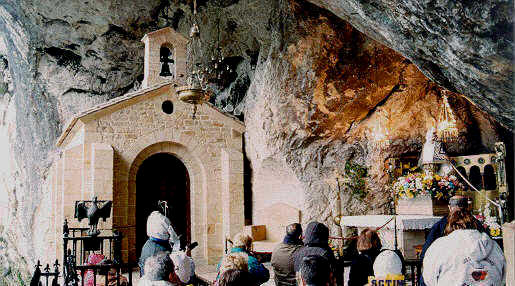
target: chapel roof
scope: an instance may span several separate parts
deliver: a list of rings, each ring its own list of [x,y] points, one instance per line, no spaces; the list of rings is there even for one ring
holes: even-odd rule
[[[148,88],[142,89],[132,92],[126,94],[112,99],[105,102],[84,110],[76,114],[66,123],[62,133],[59,137],[56,143],[57,148],[58,146],[59,148],[66,138],[75,126],[78,121],[83,118],[101,111],[113,106],[126,102],[130,100],[144,95],[150,92],[157,90],[166,86],[175,84],[175,80],[170,80],[153,86]],[[213,110],[226,117],[230,119],[241,127],[245,127],[244,123],[242,122],[236,117],[222,111],[212,104],[206,101],[204,104]]]

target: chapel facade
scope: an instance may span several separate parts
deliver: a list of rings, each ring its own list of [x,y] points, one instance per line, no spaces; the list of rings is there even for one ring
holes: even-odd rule
[[[223,253],[225,239],[242,230],[244,226],[243,137],[245,126],[241,121],[220,111],[208,103],[198,105],[196,119],[192,119],[193,106],[178,99],[175,87],[183,85],[186,71],[186,39],[169,27],[144,35],[145,49],[144,79],[140,90],[116,98],[78,114],[67,124],[57,143],[62,155],[52,165],[46,186],[52,194],[53,210],[52,229],[56,258],[62,258],[62,222],[67,219],[70,227],[87,226],[87,219],[79,223],[74,217],[75,201],[88,200],[95,196],[100,200],[113,200],[112,218],[98,224],[100,229],[117,229],[123,234],[122,247],[122,257],[124,261],[136,261],[146,237],[146,217],[156,208],[158,200],[165,200],[169,202],[172,223],[179,234],[183,234],[188,242],[198,241],[199,245],[191,254],[197,263],[216,263]],[[163,76],[163,55],[172,59]]]

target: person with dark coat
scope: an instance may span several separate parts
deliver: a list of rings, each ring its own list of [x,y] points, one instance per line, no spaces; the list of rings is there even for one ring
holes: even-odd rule
[[[303,258],[299,273],[299,286],[325,286],[332,285],[330,268],[329,263],[326,259],[320,256],[310,255]]]
[[[338,266],[337,261],[332,250],[329,246],[329,228],[323,224],[316,221],[313,221],[308,224],[304,233],[304,246],[298,249],[294,254],[294,266],[295,272],[299,272],[304,257],[311,255],[320,256],[324,257],[330,264],[332,273],[335,278],[338,285],[343,285],[343,276]]]
[[[275,286],[296,286],[296,274],[294,268],[293,253],[303,245],[301,238],[302,234],[302,226],[298,223],[294,223],[286,226],[286,234],[282,242],[276,246],[272,253],[271,262],[275,275]]]
[[[377,232],[371,229],[367,228],[361,232],[357,240],[357,248],[360,253],[357,257],[355,257],[351,264],[349,276],[348,286],[362,286],[368,284],[368,276],[374,276],[374,272],[373,267],[374,261],[381,251],[382,245]]]
[[[424,244],[420,256],[420,258],[423,262],[425,254],[430,246],[435,241],[439,238],[444,236],[444,232],[448,221],[448,215],[446,215],[433,225],[428,235]],[[466,210],[468,207],[468,200],[466,197],[457,195],[449,198],[449,209],[450,213],[451,213],[457,210]],[[486,232],[481,223],[474,218],[477,222],[479,232]],[[419,286],[426,286],[421,275],[419,281]]]

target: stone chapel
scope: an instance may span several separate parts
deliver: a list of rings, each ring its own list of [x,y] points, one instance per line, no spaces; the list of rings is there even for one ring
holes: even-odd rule
[[[242,230],[244,226],[243,162],[242,137],[245,127],[241,121],[218,110],[208,103],[199,104],[196,119],[192,119],[193,106],[179,100],[176,94],[176,87],[184,84],[187,39],[169,27],[145,35],[142,40],[145,44],[144,79],[140,90],[116,98],[78,114],[66,125],[57,143],[62,155],[54,162],[49,175],[47,187],[52,192],[54,246],[57,259],[62,256],[62,225],[65,217],[71,227],[87,226],[87,219],[79,223],[74,218],[74,208],[76,200],[89,200],[95,195],[100,200],[113,200],[112,218],[99,223],[99,228],[118,229],[123,233],[122,256],[124,261],[136,261],[146,237],[146,220],[151,211],[156,208],[158,200],[168,200],[171,212],[170,217],[177,232],[186,236],[188,242],[196,241],[200,244],[191,254],[198,263],[216,263],[223,253],[225,238]],[[164,53],[174,58],[166,77],[161,75],[162,63],[159,57]]]

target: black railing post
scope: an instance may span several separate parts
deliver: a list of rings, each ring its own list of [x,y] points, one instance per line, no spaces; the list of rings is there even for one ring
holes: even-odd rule
[[[69,229],[67,219],[65,218],[63,225],[63,276],[64,286],[68,286],[69,279],[68,266],[68,253],[67,249],[68,249]]]
[[[114,264],[121,264],[122,262],[121,252],[122,244],[122,235],[120,231],[116,230],[115,232],[114,230],[114,261],[113,259]]]
[[[58,281],[60,272],[59,269],[60,264],[59,263],[57,258],[54,264],[53,263],[54,268],[54,272],[55,274],[54,278],[52,282],[52,286],[58,286],[58,282],[56,281]]]

